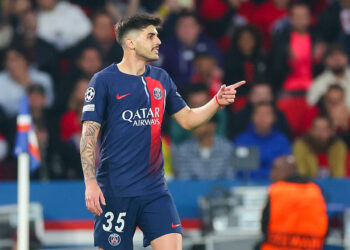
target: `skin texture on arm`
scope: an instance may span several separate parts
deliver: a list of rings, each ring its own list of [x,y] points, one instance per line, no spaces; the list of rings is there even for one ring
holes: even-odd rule
[[[83,169],[84,177],[85,182],[86,182],[90,180],[96,180],[96,168],[95,164],[96,156],[96,151],[97,139],[100,128],[100,124],[96,122],[90,121],[85,121],[83,124],[82,134],[80,144],[80,149],[82,168]]]
[[[201,107],[192,109],[187,106],[182,109],[173,115],[176,121],[185,129],[190,130],[199,126],[211,119],[211,118],[217,111],[220,106],[224,106],[229,105],[233,103],[235,99],[236,90],[234,90],[245,83],[245,81],[242,81],[235,84],[226,87],[226,85],[222,85],[216,96],[206,104]]]
[[[85,183],[86,189],[85,194],[86,206],[90,211],[96,215],[99,215],[103,212],[99,201],[105,206],[105,199],[96,179],[96,168],[95,164],[96,158],[96,150],[97,140],[100,128],[100,124],[96,122],[92,121],[84,121],[83,126],[80,147],[81,160]]]

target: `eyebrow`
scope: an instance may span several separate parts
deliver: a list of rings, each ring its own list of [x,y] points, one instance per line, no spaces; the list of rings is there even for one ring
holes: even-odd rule
[[[147,35],[149,36],[150,35],[158,35],[158,32],[149,32]]]

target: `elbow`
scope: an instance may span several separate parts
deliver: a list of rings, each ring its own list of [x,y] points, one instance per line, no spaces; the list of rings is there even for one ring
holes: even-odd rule
[[[184,128],[186,130],[191,130],[195,127],[191,126],[192,125],[187,122],[183,122],[185,123],[181,124],[182,128]]]

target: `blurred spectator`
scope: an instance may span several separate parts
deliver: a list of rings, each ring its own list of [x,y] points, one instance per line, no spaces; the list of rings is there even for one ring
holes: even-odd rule
[[[315,118],[310,131],[294,143],[293,149],[298,168],[298,172],[302,175],[310,177],[319,177],[323,178],[328,177],[345,177],[345,166],[347,151],[345,143],[336,136],[334,127],[330,119],[324,116],[320,116]]]
[[[285,91],[307,91],[312,83],[313,71],[313,37],[309,31],[310,21],[310,12],[308,6],[305,4],[299,3],[292,5],[290,12],[290,21],[291,27],[283,29],[275,34],[271,56],[270,68],[271,80],[276,91],[282,88]],[[283,2],[287,0],[279,0]],[[263,15],[269,16],[264,13]]]
[[[79,7],[68,2],[69,1],[45,0],[36,0],[40,10],[38,17],[38,35],[43,39],[55,45],[56,48],[61,51],[71,47],[84,38],[90,33],[91,29],[91,25],[90,21]]]
[[[201,106],[207,103],[210,99],[208,88],[205,84],[198,83],[194,84],[190,84],[184,89],[184,93],[183,97],[191,108],[196,108]],[[183,129],[174,119],[171,119],[170,124],[170,129],[169,134],[173,143],[178,144],[184,142],[192,137],[192,133],[188,131]],[[226,138],[226,133],[227,117],[225,111],[219,109],[216,114],[218,120],[216,126],[216,134]]]
[[[96,47],[85,47],[82,51],[78,59],[73,67],[63,78],[58,95],[57,99],[56,99],[59,106],[61,110],[66,110],[68,104],[68,100],[70,95],[73,91],[77,82],[81,77],[91,79],[94,74],[101,70],[102,66],[102,60],[101,55]]]
[[[49,166],[52,162],[52,158],[55,153],[58,152],[58,139],[56,131],[58,130],[58,120],[53,114],[52,110],[47,109],[45,106],[46,100],[46,96],[45,89],[41,85],[33,84],[28,87],[27,92],[29,100],[30,110],[32,118],[35,131],[38,141],[41,159],[41,164],[34,174],[34,178],[45,180],[49,179],[49,177],[54,177],[52,169],[49,168]]]
[[[321,34],[324,41],[329,42],[327,43],[341,42],[345,48],[349,57],[350,55],[350,0],[340,0],[338,1],[333,1],[332,5],[324,12],[320,19],[319,28]]]
[[[263,211],[262,218],[262,231],[264,235],[264,239],[261,245],[258,249],[264,250],[277,249],[291,249],[295,250],[310,249],[320,250],[323,249],[324,240],[326,236],[328,228],[328,220],[326,204],[321,190],[318,186],[307,179],[300,176],[296,173],[296,166],[293,156],[281,156],[274,161],[271,173],[271,178],[273,182],[269,189],[269,194],[267,203]]]
[[[0,164],[4,161],[7,156],[8,152],[8,144],[5,138],[1,132],[0,134]]]
[[[82,174],[80,160],[80,155],[79,146],[81,135],[82,126],[80,121],[84,100],[84,95],[86,90],[89,83],[89,79],[83,78],[78,80],[69,98],[69,102],[68,111],[61,116],[60,125],[60,137],[64,144],[64,149],[62,150],[62,154],[63,160],[65,164],[67,178],[71,179],[82,178]]]
[[[252,113],[255,105],[262,103],[269,103],[275,107],[275,111],[276,117],[276,127],[285,135],[290,139],[292,134],[288,123],[284,115],[281,111],[276,108],[274,104],[274,95],[270,85],[266,83],[259,83],[252,86],[249,93],[248,98],[248,102],[241,111],[235,114],[230,113],[228,121],[229,121],[228,126],[228,137],[231,139],[235,138],[237,135],[243,133],[249,125],[251,121]]]
[[[223,72],[218,66],[218,64],[216,60],[212,55],[208,54],[202,54],[202,53],[196,55],[193,64],[194,62],[194,73],[192,76],[192,82],[195,83],[202,83],[206,84],[209,90],[210,96],[210,97],[214,97],[219,90],[221,86],[221,81],[223,76]]]
[[[243,80],[247,82],[246,86],[238,91],[238,95],[246,95],[251,85],[256,82],[261,82],[265,80],[266,64],[265,58],[262,52],[261,45],[261,40],[258,31],[252,26],[244,26],[236,30],[238,31],[233,36],[232,46],[231,49],[227,55],[225,59],[225,83],[228,84],[234,83]]]
[[[335,127],[337,135],[338,135],[346,142],[349,149],[350,149],[350,109],[346,106],[345,101],[345,97],[344,90],[337,85],[335,85],[330,87],[323,98],[323,102],[324,104],[325,110],[330,118]]]
[[[312,84],[307,96],[309,104],[315,105],[326,92],[331,85],[337,84],[343,88],[345,92],[346,98],[345,98],[348,108],[350,108],[350,69],[348,66],[348,58],[342,46],[338,45],[333,45],[329,47],[327,52],[325,56],[325,60],[326,70],[314,80],[313,84]]]
[[[25,53],[26,56],[29,60],[31,65],[35,66],[40,70],[44,71],[50,74],[53,78],[56,84],[58,80],[59,75],[57,63],[58,63],[58,54],[56,50],[53,45],[49,43],[38,37],[37,32],[37,16],[36,12],[32,11],[27,11],[21,16],[19,26],[12,41],[13,46],[21,48]],[[57,90],[57,87],[54,89]]]
[[[256,14],[253,23],[258,28],[262,35],[263,39],[263,44],[265,49],[269,50],[271,46],[271,39],[273,32],[277,30],[277,27],[281,27],[281,23],[285,23],[288,16],[288,5],[291,0],[267,0],[257,8],[255,12]]]
[[[260,103],[255,105],[252,114],[252,122],[246,131],[235,138],[233,142],[234,146],[256,147],[259,151],[260,161],[260,165],[259,169],[251,172],[251,178],[256,179],[268,179],[272,163],[276,157],[283,155],[290,154],[291,150],[290,144],[286,136],[279,132],[275,125],[276,119],[274,108],[270,103]]]
[[[233,178],[234,174],[233,167],[233,161],[232,157],[233,153],[233,149],[228,140],[215,135],[217,119],[215,115],[210,121],[193,130],[194,138],[186,141],[177,147],[173,146],[173,170],[177,178],[186,179],[222,179]]]
[[[190,12],[182,12],[178,17],[176,24],[176,33],[174,38],[164,42],[160,47],[160,59],[156,64],[166,70],[172,78],[178,87],[182,87],[186,84],[191,81],[191,77],[193,73],[194,69],[193,61],[195,57],[196,53],[204,53],[213,55],[221,66],[222,61],[221,54],[213,41],[200,33],[200,27],[196,16]]]
[[[252,1],[236,0],[230,0],[226,1],[220,0],[203,0],[198,2],[198,10],[199,16],[206,32],[208,34],[212,37],[217,40],[219,45],[223,50],[227,50],[230,46],[230,38],[233,34],[236,28],[242,25],[246,25],[250,17],[255,15],[256,4]],[[249,7],[249,11],[245,11],[243,10]]]
[[[42,72],[30,67],[28,59],[25,57],[25,53],[21,50],[17,48],[9,48],[6,53],[5,66],[5,70],[0,73],[0,89],[3,91],[0,91],[0,104],[8,116],[13,116],[17,114],[18,110],[19,100],[23,96],[25,92],[25,88],[34,83],[39,84],[43,86],[47,94],[46,107],[52,106],[54,97],[52,82],[51,77],[46,73]]]
[[[124,1],[116,0],[108,0],[106,4],[106,10],[112,15],[115,20],[119,20],[123,18],[124,17],[132,16],[136,14],[138,12],[143,12],[145,11],[140,4],[140,0],[128,0]]]
[[[78,57],[83,50],[88,47],[97,47],[102,57],[103,66],[107,66],[114,62],[120,62],[123,55],[123,51],[120,45],[116,42],[113,30],[114,22],[110,15],[106,12],[99,12],[94,15],[93,20],[92,32],[89,36],[72,48],[71,52],[74,58]]]

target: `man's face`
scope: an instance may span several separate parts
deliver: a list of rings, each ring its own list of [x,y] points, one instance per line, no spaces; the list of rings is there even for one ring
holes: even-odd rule
[[[312,138],[320,142],[320,143],[324,143],[328,142],[330,138],[334,135],[334,132],[330,125],[328,120],[323,118],[319,118],[315,120],[311,129],[310,134]]]
[[[330,111],[335,107],[336,107],[340,104],[344,103],[344,92],[338,89],[332,89],[328,91],[327,92],[324,97],[324,104],[327,110]]]
[[[100,15],[96,17],[93,24],[93,28],[92,32],[95,38],[99,41],[106,41],[113,40],[112,34],[113,28],[113,24],[112,20],[109,16],[105,15]]]
[[[275,121],[275,117],[274,112],[272,107],[267,105],[263,105],[265,106],[260,106],[254,111],[252,119],[254,124],[257,131],[263,133],[269,133],[272,129],[272,127]]]
[[[273,1],[278,8],[283,9],[287,8],[290,1],[291,0],[273,0]]]
[[[350,0],[340,0],[341,6],[346,9],[350,9]]]
[[[254,105],[255,104],[259,103],[268,102],[269,103],[273,101],[273,95],[270,87],[266,84],[260,84],[262,85],[253,86],[253,88],[251,91],[249,98],[250,103]]]
[[[190,17],[184,17],[179,20],[178,20],[176,28],[176,33],[179,40],[181,42],[187,46],[192,46],[196,41],[198,37],[200,30],[200,28],[197,22],[194,17],[188,16]]]
[[[156,29],[153,25],[151,25],[147,27],[140,31],[130,31],[133,32],[137,32],[137,34],[134,39],[135,43],[135,47],[136,55],[144,59],[148,62],[155,61],[159,59],[159,47],[161,43],[160,39],[158,37],[158,33]]]
[[[44,109],[46,101],[46,96],[38,92],[34,92],[30,94],[29,93],[28,99],[29,97],[29,102],[31,110],[32,109]]]
[[[291,11],[291,13],[290,20],[293,28],[298,31],[306,31],[310,25],[311,20],[309,10],[306,6],[300,5],[301,6],[297,5],[299,6],[294,6]]]
[[[339,51],[336,51],[334,52],[326,58],[326,64],[329,69],[336,72],[342,70],[344,70],[347,65],[348,61],[348,59],[347,55]]]
[[[207,92],[203,91],[204,92],[199,92],[190,94],[188,100],[188,104],[189,104],[191,108],[195,108],[200,107],[206,104],[209,100],[209,96]]]
[[[92,48],[89,48],[85,50],[80,58],[79,63],[80,68],[89,76],[93,75],[95,73],[101,69],[102,65],[101,57],[99,53],[96,49]]]
[[[9,74],[16,74],[16,72],[27,71],[27,69],[28,65],[26,60],[23,55],[14,50],[7,51],[5,64],[6,69],[11,73]]]
[[[26,34],[35,34],[37,29],[37,15],[34,13],[36,12],[28,12],[22,16],[21,21],[21,27]]]
[[[82,103],[84,102],[84,98],[85,92],[88,87],[89,81],[85,79],[82,79],[77,82],[74,92],[74,96],[76,100]]]

